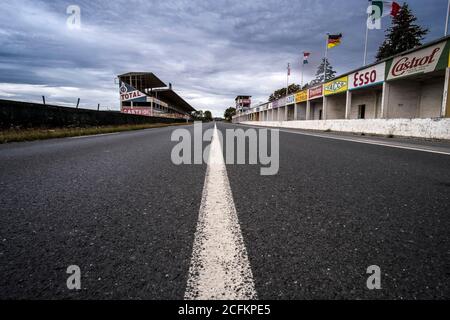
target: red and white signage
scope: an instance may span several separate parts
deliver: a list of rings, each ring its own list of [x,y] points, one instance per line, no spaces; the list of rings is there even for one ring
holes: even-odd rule
[[[309,99],[313,99],[318,98],[323,96],[323,85],[319,85],[321,86],[314,87],[310,89],[309,90]]]
[[[361,88],[378,84],[383,83],[385,79],[385,75],[386,63],[382,63],[363,70],[358,71],[354,73],[349,76],[349,90],[352,90]]]
[[[145,107],[122,107],[122,113],[138,115],[147,116],[152,116],[151,108]]]
[[[147,96],[141,92],[137,90],[134,90],[134,91],[123,93],[120,94],[121,101],[126,101],[133,100],[141,98],[145,98]]]
[[[386,80],[391,80],[416,74],[422,73],[426,73],[430,72],[435,71],[440,58],[445,48],[446,42],[443,42],[438,44],[418,51],[410,54],[394,58],[390,67],[388,76]]]

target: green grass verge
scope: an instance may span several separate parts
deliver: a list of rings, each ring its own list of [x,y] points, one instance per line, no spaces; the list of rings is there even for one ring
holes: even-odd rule
[[[162,124],[152,124],[130,125],[107,126],[80,128],[66,128],[44,129],[40,129],[36,128],[32,129],[13,129],[0,131],[0,144],[12,142],[18,142],[39,140],[60,138],[81,136],[101,134],[129,131],[139,130],[172,126],[186,125],[186,123]]]

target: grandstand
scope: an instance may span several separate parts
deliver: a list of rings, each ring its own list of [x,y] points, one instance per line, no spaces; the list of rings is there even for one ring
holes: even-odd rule
[[[121,113],[134,114],[152,117],[181,118],[190,119],[191,113],[196,110],[173,90],[171,84],[167,85],[151,72],[130,72],[118,76],[119,82]]]

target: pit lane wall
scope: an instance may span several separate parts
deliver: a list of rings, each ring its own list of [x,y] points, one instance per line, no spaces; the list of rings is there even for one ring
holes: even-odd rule
[[[327,131],[342,132],[373,135],[411,137],[429,139],[450,140],[450,118],[437,118],[435,119],[381,119],[359,120],[349,120],[299,121],[268,121],[264,122],[252,121],[248,121],[242,122],[242,124],[256,126],[260,126],[278,128],[295,129],[321,131]]]

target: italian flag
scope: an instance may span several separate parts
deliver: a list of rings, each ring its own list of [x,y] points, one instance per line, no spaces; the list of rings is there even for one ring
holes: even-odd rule
[[[390,15],[394,17],[396,17],[400,11],[401,7],[397,2],[383,1],[372,1],[372,6],[376,6],[380,8],[381,12],[381,17],[389,16]]]

